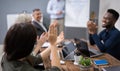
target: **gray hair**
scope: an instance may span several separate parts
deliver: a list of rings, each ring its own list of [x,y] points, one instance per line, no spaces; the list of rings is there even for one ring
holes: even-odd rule
[[[19,15],[16,19],[15,23],[22,23],[31,22],[32,20],[32,18],[30,14],[22,13],[23,14],[19,14]]]

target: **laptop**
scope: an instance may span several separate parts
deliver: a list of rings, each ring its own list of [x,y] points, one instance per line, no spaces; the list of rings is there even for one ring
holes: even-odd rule
[[[71,41],[66,41],[68,42],[64,42],[64,46],[60,53],[61,53],[62,60],[74,60],[74,51],[76,48],[73,42]]]
[[[76,43],[76,45],[72,42],[71,41],[67,42],[64,44],[65,46],[60,53],[61,53],[61,56],[63,60],[69,60],[74,61],[74,53],[75,49],[76,49],[80,50],[81,54],[86,56],[89,57],[96,57],[101,55],[104,53],[101,53],[101,52],[91,48],[89,49],[87,44],[88,43],[82,40],[80,40],[78,41],[80,42],[78,46]],[[77,41],[77,43],[78,43],[78,42]]]
[[[87,42],[82,40],[81,39],[79,44],[81,45],[78,46],[76,45],[78,49],[79,51],[80,49],[81,54],[82,54],[88,57],[94,57],[102,55],[104,53],[100,53],[102,52],[96,50],[92,48],[89,48]]]

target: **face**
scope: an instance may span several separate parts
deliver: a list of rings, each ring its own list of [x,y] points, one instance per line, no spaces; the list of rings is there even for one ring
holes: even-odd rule
[[[116,20],[115,19],[112,14],[107,12],[108,13],[105,13],[104,17],[103,15],[102,23],[102,27],[107,28],[112,28],[110,27],[114,26]]]
[[[33,14],[34,19],[38,21],[40,21],[42,16],[41,12],[39,11],[35,11]]]

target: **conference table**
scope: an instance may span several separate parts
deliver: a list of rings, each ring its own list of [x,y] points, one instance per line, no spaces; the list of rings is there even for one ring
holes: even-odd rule
[[[104,59],[108,60],[108,64],[106,65],[99,65],[99,66],[94,64],[93,62],[92,63],[92,65],[89,71],[103,71],[101,69],[104,67],[115,66],[120,65],[120,61],[115,58],[112,56],[106,53],[103,54],[103,55],[92,58],[90,59],[93,61],[93,60]],[[78,65],[74,65],[74,62],[69,60],[67,60],[67,62],[66,60],[64,64],[61,64],[63,70],[66,71],[83,71],[81,70],[80,70],[80,66]],[[49,56],[46,60],[43,60],[44,65],[45,69],[49,69],[51,66],[51,61]],[[97,46],[93,46],[89,45],[89,46],[94,48],[98,50],[96,47]],[[44,48],[43,49],[44,51]],[[60,47],[60,49],[61,49],[61,48]]]

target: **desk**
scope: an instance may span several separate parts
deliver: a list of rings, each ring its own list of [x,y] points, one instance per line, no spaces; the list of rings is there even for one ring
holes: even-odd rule
[[[95,67],[100,69],[100,71],[102,67],[114,66],[119,65],[120,65],[120,61],[110,55],[106,53],[103,54],[103,55],[96,57],[90,59],[94,60],[99,59],[104,59],[108,60],[109,64],[107,65],[96,66],[93,62],[93,64],[90,71],[94,71],[93,68]],[[65,64],[61,65],[64,70],[67,71],[81,71],[79,66],[77,65],[72,64],[75,62],[69,61],[65,61]],[[48,57],[47,59],[43,61],[45,68],[47,69],[51,67],[51,63],[49,58],[51,57]]]
[[[98,57],[92,58],[91,57],[92,60],[99,59],[107,59],[109,63],[110,64],[106,65],[96,66],[94,63],[93,66],[91,69],[91,71],[93,71],[93,68],[94,67],[98,67],[100,69],[103,67],[109,66],[113,66],[120,65],[120,61],[116,59],[110,55],[106,53]],[[72,61],[65,61],[65,64],[61,65],[64,70],[67,71],[80,71],[80,67],[78,65],[74,65]],[[45,62],[43,62],[46,69],[50,68],[50,64],[51,66],[49,58],[47,59],[43,61]]]

